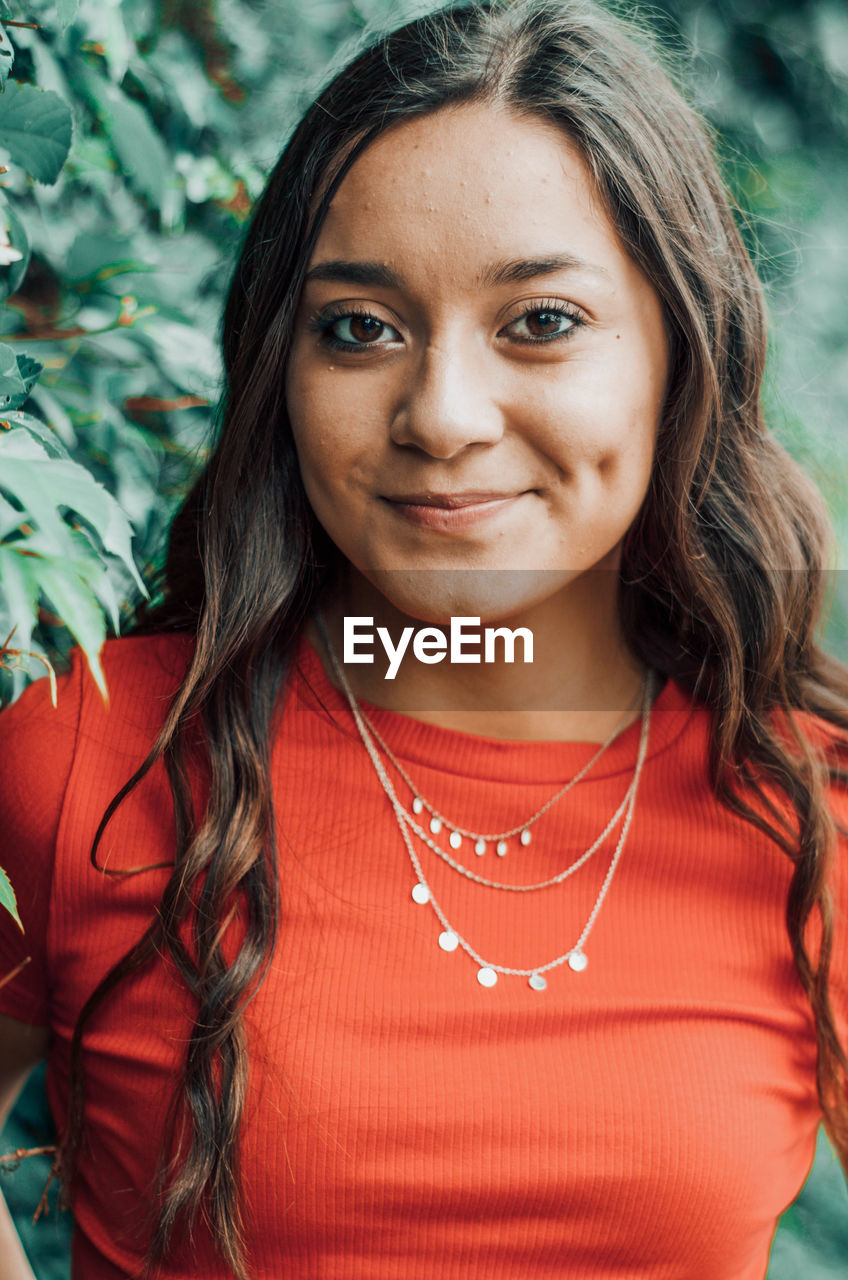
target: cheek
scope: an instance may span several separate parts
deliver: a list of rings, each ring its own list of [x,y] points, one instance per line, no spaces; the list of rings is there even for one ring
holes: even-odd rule
[[[525,398],[522,412],[529,434],[537,435],[538,444],[545,446],[556,463],[567,470],[588,465],[601,471],[630,466],[651,457],[662,404],[663,384],[644,377],[644,372],[625,361],[612,366],[604,360],[569,364],[558,379],[552,380],[537,396]]]

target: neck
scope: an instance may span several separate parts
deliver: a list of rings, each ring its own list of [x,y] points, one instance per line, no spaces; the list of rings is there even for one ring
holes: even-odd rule
[[[481,656],[480,663],[450,662],[450,626],[439,625],[447,653],[441,662],[428,664],[413,656],[414,635],[430,624],[397,610],[370,582],[354,574],[340,591],[322,603],[322,615],[327,635],[356,698],[442,727],[488,737],[513,740],[604,742],[617,727],[623,729],[640,717],[640,692],[646,669],[629,650],[620,629],[617,608],[617,574],[607,571],[583,574],[554,595],[486,625],[515,631],[522,627],[532,634],[533,662],[524,662],[525,648],[520,636],[516,639],[514,661],[506,662],[503,640],[494,640],[494,662],[484,662],[483,628],[465,627],[466,635],[479,637],[478,643],[466,643],[466,651]],[[372,643],[360,642],[358,652],[373,655],[373,663],[344,661],[345,617],[373,618],[373,623],[359,627],[360,635],[373,634]],[[339,684],[314,623],[307,629],[333,684]],[[377,629],[384,627],[396,656],[407,630],[406,650],[392,662]]]

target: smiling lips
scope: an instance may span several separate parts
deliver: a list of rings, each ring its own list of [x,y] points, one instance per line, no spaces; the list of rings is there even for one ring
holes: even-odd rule
[[[453,494],[419,493],[391,496],[384,499],[400,517],[417,526],[447,532],[460,531],[486,520],[505,509],[522,496],[524,491],[467,491]]]

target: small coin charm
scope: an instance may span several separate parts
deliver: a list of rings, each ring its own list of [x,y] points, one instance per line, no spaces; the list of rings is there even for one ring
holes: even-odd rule
[[[587,958],[582,951],[575,949],[568,955],[568,963],[570,968],[576,972],[581,972],[586,969],[588,962]]]
[[[477,855],[480,856],[484,855],[486,851],[486,842],[481,838],[476,841],[474,848]]]
[[[534,973],[528,978],[528,985],[533,989],[539,991],[545,990],[547,986],[546,978],[542,974]]]
[[[442,824],[441,820],[436,817],[432,817],[429,826],[432,834],[437,834],[441,831]]]
[[[412,897],[416,903],[423,905],[429,902],[430,898],[430,893],[428,888],[423,884],[419,882],[412,888]]]
[[[458,937],[453,931],[445,930],[440,933],[438,941],[441,948],[447,952],[453,952],[458,946]]]
[[[525,829],[521,831],[520,838],[520,844],[525,847],[531,843],[532,836],[529,830]]]
[[[505,840],[501,840],[497,842],[496,849],[497,854],[502,857],[506,855],[507,851],[507,844]]]
[[[420,815],[423,811],[424,806],[421,797],[415,796],[413,800],[412,807],[413,811],[416,815]]]
[[[459,849],[462,843],[462,837],[458,831],[452,831],[449,838],[449,844],[454,850]]]
[[[488,967],[483,967],[478,970],[477,978],[479,983],[485,987],[492,987],[496,984],[498,975],[495,970]]]

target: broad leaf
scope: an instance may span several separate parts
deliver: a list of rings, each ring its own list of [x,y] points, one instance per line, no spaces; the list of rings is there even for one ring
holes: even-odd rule
[[[0,86],[5,86],[14,62],[14,48],[4,28],[0,25]]]
[[[72,134],[72,119],[67,106],[55,92],[10,80],[0,98],[0,145],[8,150],[13,161],[38,181],[48,184],[55,184],[69,151]]]
[[[104,127],[109,135],[116,158],[134,188],[161,210],[167,187],[167,177],[172,168],[169,156],[161,137],[154,129],[149,117],[141,105],[128,97],[115,85],[102,82],[90,77],[89,84],[97,101]]]
[[[9,239],[11,246],[21,254],[21,258],[9,266],[3,282],[8,293],[13,293],[17,291],[25,276],[30,262],[31,248],[29,237],[25,224],[12,204],[7,204],[4,213],[8,228]]]

